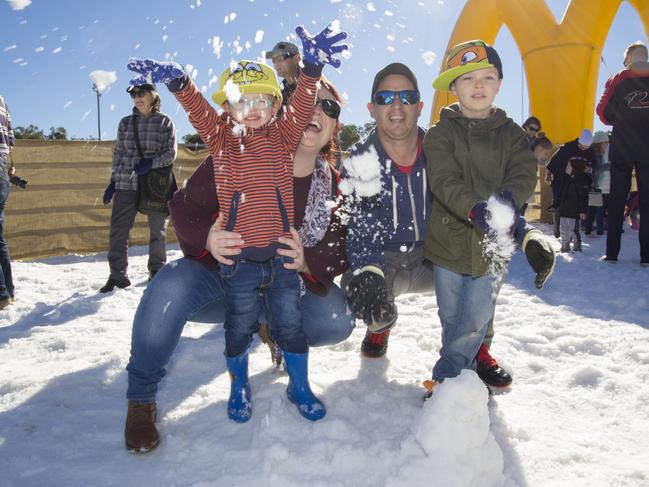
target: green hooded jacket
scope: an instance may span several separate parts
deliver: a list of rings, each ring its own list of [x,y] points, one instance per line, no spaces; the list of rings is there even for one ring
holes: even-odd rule
[[[536,162],[523,130],[509,118],[503,110],[496,108],[487,119],[470,119],[464,116],[457,103],[442,109],[439,122],[430,128],[424,139],[424,149],[427,162],[427,175],[430,188],[434,196],[432,210],[427,226],[425,242],[425,257],[436,264],[461,274],[479,276],[486,274],[488,264],[482,256],[482,242],[484,234],[469,221],[470,212],[475,205],[502,191],[510,191],[518,208],[522,206],[534,192],[537,178]]]

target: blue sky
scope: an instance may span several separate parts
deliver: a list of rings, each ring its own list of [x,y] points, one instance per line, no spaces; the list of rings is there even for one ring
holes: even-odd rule
[[[313,34],[331,20],[338,19],[342,29],[348,31],[352,54],[337,71],[327,67],[324,72],[348,98],[341,118],[343,122],[361,124],[369,120],[366,107],[374,73],[389,62],[400,61],[409,65],[417,75],[426,107],[420,123],[426,126],[433,93],[431,83],[439,70],[442,55],[455,22],[465,2],[458,0],[385,0],[363,1],[243,0],[226,2],[222,0],[127,1],[123,0],[34,0],[22,10],[13,10],[10,4],[27,0],[0,0],[0,92],[9,104],[15,125],[34,124],[48,132],[51,126],[64,126],[70,135],[84,137],[97,135],[96,99],[89,73],[95,70],[115,71],[118,80],[101,96],[102,140],[114,139],[119,119],[131,112],[132,103],[125,90],[131,75],[125,66],[131,56],[176,60],[197,70],[196,83],[209,94],[216,90],[215,85],[209,86],[210,79],[228,66],[231,59],[256,58],[278,41],[292,36],[296,25],[304,24]],[[520,56],[509,31],[503,26],[495,44],[504,64],[504,83],[496,102],[519,124],[528,114],[527,90],[523,77]],[[647,40],[637,13],[627,2],[623,2],[609,33],[600,70],[599,94],[607,77],[621,68],[623,47],[638,39]],[[174,118],[179,140],[182,135],[194,132],[175,99],[161,86],[162,110]],[[561,18],[569,0],[545,0],[557,19]],[[422,57],[424,52],[433,52],[438,56],[430,66]],[[218,57],[211,42],[216,36],[223,44]],[[594,128],[602,128],[597,120]]]

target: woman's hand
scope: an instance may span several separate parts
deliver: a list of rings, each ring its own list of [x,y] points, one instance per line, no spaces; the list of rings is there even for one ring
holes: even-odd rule
[[[221,264],[230,265],[234,264],[233,260],[229,259],[225,256],[237,255],[241,253],[241,247],[244,243],[240,234],[233,232],[222,230],[223,215],[220,214],[210,229],[205,246],[205,249],[209,251],[212,256]]]
[[[284,264],[285,269],[293,269],[302,272],[308,273],[309,271],[304,259],[304,249],[297,230],[291,226],[290,231],[292,237],[280,237],[279,242],[288,246],[290,249],[285,249],[281,248],[277,250],[277,254],[293,258],[293,262]]]

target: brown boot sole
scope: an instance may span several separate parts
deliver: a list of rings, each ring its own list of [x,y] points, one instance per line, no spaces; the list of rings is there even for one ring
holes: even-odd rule
[[[133,447],[126,442],[125,443],[126,447],[130,453],[135,454],[144,454],[156,449],[160,442],[159,438],[154,442],[149,444],[149,445],[137,447]]]

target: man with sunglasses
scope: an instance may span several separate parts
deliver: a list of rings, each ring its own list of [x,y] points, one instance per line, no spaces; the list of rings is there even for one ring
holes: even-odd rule
[[[301,56],[298,48],[295,44],[284,41],[280,41],[270,51],[266,52],[265,57],[271,60],[278,75],[283,78],[281,83],[282,103],[286,107],[291,96],[297,87],[297,83],[300,72],[300,68]]]
[[[425,131],[416,124],[423,108],[415,74],[403,63],[392,63],[378,72],[374,80],[368,110],[376,122],[376,129],[368,138],[353,149],[350,157],[365,156],[375,151],[381,174],[381,192],[372,196],[362,196],[352,189],[349,201],[350,218],[348,222],[347,251],[351,271],[343,276],[341,287],[346,290],[349,305],[357,318],[362,319],[369,326],[361,347],[362,355],[377,358],[386,355],[390,330],[398,320],[394,298],[405,293],[430,292],[434,290],[432,263],[423,260],[423,244],[427,219],[431,212],[433,198],[427,184],[425,155],[422,148]],[[538,241],[539,245],[527,245],[528,259],[536,273],[536,285],[540,288],[552,271],[555,256],[540,232],[527,224],[523,217],[517,222],[517,237],[519,242],[532,230],[528,240]],[[478,353],[478,374],[487,385],[504,387],[512,383],[511,375],[499,366],[488,350],[493,334],[493,318],[483,345]],[[345,167],[341,176],[353,188],[356,180]]]

